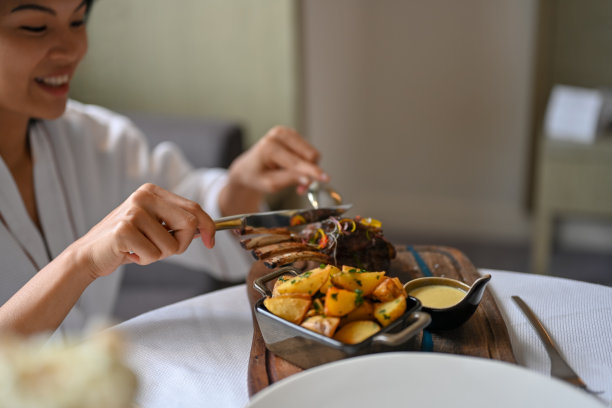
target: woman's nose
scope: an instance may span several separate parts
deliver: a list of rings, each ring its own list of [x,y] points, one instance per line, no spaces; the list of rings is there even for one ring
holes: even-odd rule
[[[87,51],[87,36],[85,30],[74,31],[70,30],[65,30],[62,32],[57,34],[53,45],[49,53],[49,57],[54,60],[57,61],[72,63],[80,61]]]

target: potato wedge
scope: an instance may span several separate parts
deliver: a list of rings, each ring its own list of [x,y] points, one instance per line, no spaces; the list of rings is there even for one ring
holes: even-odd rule
[[[322,268],[318,267],[296,276],[284,279],[275,288],[277,294],[296,293],[306,293],[313,296],[329,278],[330,271],[337,268],[331,265],[327,265]]]
[[[364,269],[363,269],[356,267],[347,265],[342,265],[341,270],[341,271],[346,272],[368,272]]]
[[[306,318],[301,325],[301,326],[324,335],[328,337],[333,337],[334,334],[340,323],[340,318],[328,316],[317,315],[310,317]]]
[[[376,303],[374,306],[374,315],[377,321],[384,327],[385,327],[394,321],[399,317],[405,312],[407,307],[406,299],[404,296],[400,296],[388,302],[380,303]]]
[[[361,342],[381,330],[380,325],[374,321],[370,320],[360,320],[358,321],[354,321],[347,324],[339,329],[334,336],[335,339],[347,344],[356,344]]]
[[[307,312],[306,317],[309,317],[317,315],[322,315],[324,312],[324,306],[322,300],[319,298],[317,298],[312,300],[312,302],[311,306]]]
[[[356,292],[340,289],[334,286],[328,289],[325,299],[325,315],[332,316],[343,316],[354,310],[358,305],[360,296]]]
[[[330,277],[340,272],[340,270],[336,267],[332,265],[328,265],[329,269],[329,275],[327,281],[323,284],[319,290],[321,293],[326,294],[327,290],[331,287],[333,286],[333,284]]]
[[[374,315],[373,310],[374,310],[372,301],[364,299],[364,301],[351,312],[342,318],[341,323],[342,326],[352,321],[365,320],[374,320]]]
[[[385,275],[385,272],[362,272],[354,268],[347,271],[342,271],[331,276],[331,280],[333,284],[344,289],[355,291],[357,289],[361,290],[364,296],[369,296],[380,283]]]
[[[372,298],[381,302],[387,302],[392,300],[400,296],[408,297],[401,283],[397,277],[391,278],[386,276],[374,290],[371,295]]]
[[[281,294],[278,293],[277,287],[291,278],[295,278],[293,277],[296,275],[287,274],[280,276],[274,283],[274,285],[272,291],[272,297],[274,297]]]
[[[297,296],[293,295],[288,296],[286,295],[281,295],[274,297],[267,297],[263,302],[266,308],[275,315],[296,324],[300,324],[303,320],[312,302],[310,298],[304,294],[297,294]]]

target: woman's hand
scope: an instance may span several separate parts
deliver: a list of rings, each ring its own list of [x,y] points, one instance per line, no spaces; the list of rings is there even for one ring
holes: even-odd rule
[[[79,254],[84,255],[87,265],[94,278],[110,274],[120,265],[133,262],[143,265],[148,264],[175,254],[183,253],[187,248],[199,230],[203,243],[209,248],[213,248],[215,230],[213,221],[198,204],[170,192],[153,184],[145,184],[95,226],[90,231],[71,246]]]
[[[294,130],[286,127],[278,126],[273,128],[256,144],[237,158],[229,168],[229,183],[220,195],[220,208],[224,215],[258,211],[263,194],[277,192],[289,186],[296,185],[299,194],[303,194],[312,180],[326,181],[330,179],[318,165],[319,157],[319,152]]]
[[[133,262],[144,265],[172,255],[184,252],[199,229],[203,243],[210,248],[214,245],[214,223],[198,204],[174,194],[152,184],[145,184],[82,237],[69,246],[60,254],[31,278],[28,282],[5,303],[0,306],[0,331],[12,331],[26,335],[39,332],[56,330],[87,287],[97,278],[111,273],[122,264]]]

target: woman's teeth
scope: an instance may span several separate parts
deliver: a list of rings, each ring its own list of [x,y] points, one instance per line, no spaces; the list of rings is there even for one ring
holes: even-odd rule
[[[58,87],[68,83],[69,79],[69,75],[61,75],[63,76],[47,77],[40,77],[36,78],[36,81],[42,83],[46,84],[46,85]]]

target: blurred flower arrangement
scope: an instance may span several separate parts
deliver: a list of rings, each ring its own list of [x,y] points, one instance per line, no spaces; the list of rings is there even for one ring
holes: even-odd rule
[[[84,340],[58,344],[47,344],[46,339],[5,336],[0,339],[0,407],[41,408],[131,408],[137,389],[137,377],[123,361],[122,342],[117,333],[105,332]]]

